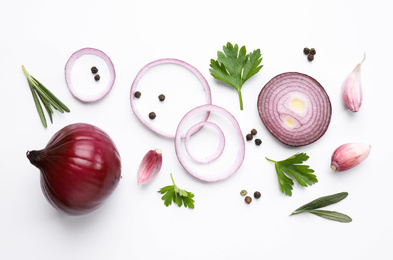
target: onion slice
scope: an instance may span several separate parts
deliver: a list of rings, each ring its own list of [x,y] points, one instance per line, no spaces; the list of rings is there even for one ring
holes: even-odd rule
[[[241,130],[239,125],[235,117],[226,110],[224,108],[214,105],[207,104],[207,105],[198,106],[190,111],[183,117],[178,126],[175,137],[175,148],[176,154],[180,163],[187,172],[196,178],[203,181],[208,182],[215,182],[226,179],[235,173],[239,169],[243,162],[245,154],[245,144]],[[216,112],[227,118],[233,127],[237,137],[239,146],[237,154],[235,159],[230,167],[222,172],[212,171],[207,172],[194,170],[187,161],[186,154],[182,150],[182,134],[186,129],[186,124],[191,118],[200,113],[204,113],[206,112]],[[220,140],[224,138],[223,135],[219,135]],[[222,150],[219,147],[215,152]]]
[[[94,102],[99,100],[106,96],[109,93],[113,86],[115,81],[116,75],[114,66],[110,58],[102,51],[97,49],[91,48],[83,48],[73,53],[68,60],[65,66],[65,77],[66,83],[69,89],[73,96],[83,102]],[[72,71],[74,64],[78,59],[85,55],[94,55],[99,57],[103,59],[107,65],[109,70],[109,74],[110,78],[105,88],[101,89],[97,89],[97,92],[87,95],[83,94],[76,88],[74,86],[71,79]]]
[[[188,154],[193,160],[198,162],[201,163],[208,163],[213,161],[217,159],[222,153],[224,149],[225,145],[225,137],[221,128],[216,124],[212,122],[207,121],[203,121],[196,124],[189,128],[190,129],[186,132],[185,141],[185,147]],[[197,131],[197,129],[201,129],[200,128],[205,125],[207,125],[212,127],[216,130],[219,135],[219,144],[215,152],[209,156],[203,159],[197,159],[191,152],[189,148],[189,139],[193,132]]]
[[[259,95],[257,105],[260,118],[273,136],[286,145],[297,147],[307,145],[314,142],[324,135],[330,123],[332,111],[331,105],[329,97],[324,89],[318,81],[308,75],[296,72],[286,72],[278,75],[271,79],[262,89]]]
[[[206,104],[212,104],[211,91],[209,85],[207,81],[201,73],[196,68],[189,64],[183,61],[177,59],[167,58],[165,59],[160,59],[149,63],[142,68],[136,76],[132,84],[130,92],[130,99],[131,107],[135,115],[139,120],[142,123],[148,128],[154,132],[162,136],[173,139],[175,138],[175,133],[169,133],[165,131],[161,130],[157,127],[148,122],[141,114],[137,108],[134,94],[136,90],[138,84],[140,80],[149,69],[158,65],[165,64],[176,64],[184,67],[193,73],[198,79],[203,86],[206,98]],[[202,121],[206,121],[209,116],[209,112],[207,112],[202,120]],[[195,129],[194,133],[200,129]],[[184,138],[184,135],[181,137]]]

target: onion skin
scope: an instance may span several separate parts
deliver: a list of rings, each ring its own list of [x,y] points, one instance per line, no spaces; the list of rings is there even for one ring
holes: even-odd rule
[[[366,159],[369,155],[371,149],[371,145],[366,144],[362,143],[348,143],[340,146],[333,152],[331,160],[331,170],[339,172],[346,171],[358,165]]]
[[[121,177],[121,159],[118,151],[115,145],[109,136],[102,130],[92,125],[81,123],[77,123],[66,126],[55,134],[50,140],[44,149],[36,151],[29,151],[26,153],[27,157],[33,165],[40,169],[41,173],[41,187],[45,196],[52,206],[64,213],[74,216],[88,214],[101,206],[106,199],[110,196],[117,186]]]

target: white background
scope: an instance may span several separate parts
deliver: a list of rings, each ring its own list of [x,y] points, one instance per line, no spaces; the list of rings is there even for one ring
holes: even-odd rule
[[[391,168],[391,117],[393,41],[391,35],[392,18],[390,1],[283,1],[176,1],[172,0],[162,1],[48,1],[4,1],[0,10],[0,107],[1,111],[0,164],[0,259],[357,259],[388,259],[393,239],[393,225],[391,219],[391,187],[393,179]],[[129,92],[134,77],[145,64],[160,58],[175,58],[183,60],[198,68],[210,84],[214,104],[224,107],[237,118],[244,135],[255,127],[264,144],[259,147],[247,142],[244,163],[237,173],[225,181],[209,184],[197,180],[184,171],[175,155],[173,141],[153,134],[136,119],[130,107]],[[25,155],[27,150],[43,148],[53,134],[65,126],[77,122],[94,124],[107,132],[118,146],[122,159],[122,179],[117,189],[101,208],[89,215],[74,217],[63,215],[50,206],[40,190],[39,170],[30,164]],[[306,147],[290,148],[281,144],[270,135],[259,118],[256,106],[257,97],[264,84],[277,74],[289,71],[298,71],[316,78],[325,88],[331,99],[333,114],[329,129],[319,141]],[[113,89],[102,101],[90,104],[81,103],[71,95],[64,80],[64,66],[71,53],[85,47],[102,49],[113,60],[117,75]],[[246,46],[248,51],[261,48],[264,68],[243,86],[244,111],[239,111],[237,91],[214,80],[209,73],[209,62],[228,41]],[[307,162],[314,170],[320,182],[306,189],[295,184],[292,198],[280,193],[273,164],[263,158],[284,159],[297,152],[305,152],[311,156]],[[39,119],[21,64],[72,109],[70,114],[54,113],[54,122],[45,129]],[[318,197],[343,191],[349,192],[348,198],[328,208],[345,213],[354,219],[348,225],[306,214],[288,217],[294,209]],[[357,141],[372,144],[370,157],[359,166],[347,172],[335,173],[330,170],[330,157],[335,148],[344,143]],[[362,67],[364,101],[360,112],[353,114],[344,108],[340,95],[341,83],[363,57],[364,52],[368,55]],[[148,185],[141,187],[136,184],[136,172],[144,154],[155,147],[164,150],[164,161],[161,173]],[[195,193],[195,210],[175,206],[165,207],[156,190],[171,183],[170,172],[179,186]],[[241,189],[262,191],[262,198],[247,205],[239,194]],[[304,47],[314,47],[317,53],[313,62],[308,62],[302,51]],[[181,92],[172,92],[174,99],[184,103],[193,98]],[[192,74],[173,66],[179,73],[195,81]],[[178,104],[177,115],[181,117],[189,110]],[[165,107],[171,107],[171,99],[167,98]],[[150,103],[140,103],[141,109],[148,107]],[[166,127],[164,118],[159,123]],[[204,94],[201,88],[194,92]]]

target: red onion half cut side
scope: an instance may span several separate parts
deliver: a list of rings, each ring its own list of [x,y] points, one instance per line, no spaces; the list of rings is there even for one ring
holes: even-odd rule
[[[73,53],[68,60],[65,66],[65,77],[66,83],[69,89],[73,96],[83,102],[94,102],[99,100],[106,96],[109,93],[113,86],[115,81],[116,75],[114,66],[111,60],[105,53],[100,50],[92,48],[83,48]],[[76,87],[72,80],[73,68],[76,61],[84,55],[93,55],[97,56],[102,59],[106,64],[108,68],[109,72],[109,79],[104,87],[99,87],[95,86],[88,89],[81,89]],[[94,81],[93,76],[91,76],[93,82]],[[85,74],[89,74],[88,70]]]
[[[308,145],[316,141],[324,135],[330,123],[332,111],[330,100],[325,90],[318,81],[308,75],[296,72],[286,72],[278,75],[271,79],[262,89],[259,95],[257,104],[259,115],[264,124],[274,137],[284,144],[296,147]]]
[[[173,139],[175,138],[175,134],[164,130],[148,121],[146,117],[142,116],[136,105],[136,98],[134,95],[137,89],[138,84],[141,79],[147,71],[154,67],[158,65],[167,64],[174,64],[179,65],[187,69],[195,75],[203,87],[206,99],[206,104],[212,104],[211,91],[209,85],[207,81],[201,73],[196,68],[189,64],[183,61],[177,59],[167,58],[165,59],[160,59],[149,63],[142,68],[136,76],[132,84],[130,92],[130,102],[132,110],[141,123],[154,132],[162,136]],[[209,116],[209,112],[206,112],[201,121],[206,121]],[[198,131],[200,128],[194,130],[192,134]],[[186,137],[182,134],[182,138]]]
[[[243,162],[245,154],[245,143],[239,124],[233,115],[223,108],[215,105],[211,105],[203,105],[195,108],[190,111],[183,117],[178,126],[175,137],[175,148],[176,154],[180,163],[186,171],[197,179],[207,182],[215,182],[223,180],[231,176],[239,169]],[[184,132],[193,127],[199,127],[199,125],[211,125],[214,129],[216,124],[209,124],[210,121],[203,123],[198,122],[193,126],[189,128],[188,125],[192,118],[201,113],[206,113],[207,111],[212,112],[224,117],[228,120],[228,124],[233,132],[231,137],[235,137],[237,141],[233,141],[236,149],[231,160],[226,160],[223,164],[226,169],[213,169],[201,165],[206,165],[206,163],[214,163],[213,160],[220,158],[224,147],[223,143],[225,142],[224,137],[221,130],[218,130],[218,135],[220,140],[219,145],[213,154],[210,155],[206,161],[197,160],[193,157],[189,156],[183,147],[182,136]],[[211,145],[210,143],[206,142],[205,145]],[[225,144],[225,151],[227,147]]]

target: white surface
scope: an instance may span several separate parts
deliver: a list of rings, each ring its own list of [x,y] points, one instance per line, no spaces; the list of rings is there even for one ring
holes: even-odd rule
[[[393,225],[391,220],[392,174],[390,165],[392,153],[390,113],[393,90],[391,75],[392,47],[391,27],[393,23],[391,1],[192,1],[39,1],[9,1],[0,8],[0,78],[1,90],[0,99],[2,128],[0,158],[0,175],[2,186],[0,190],[0,259],[354,259],[388,259],[393,238]],[[148,62],[164,57],[179,58],[198,68],[210,84],[214,104],[224,107],[237,118],[244,134],[256,127],[264,144],[259,147],[247,142],[245,161],[237,173],[225,181],[209,184],[199,182],[184,171],[175,157],[173,141],[151,134],[134,116],[129,105],[129,91],[135,75]],[[26,150],[43,148],[54,133],[66,125],[77,122],[91,123],[104,129],[115,141],[122,157],[123,178],[118,188],[102,208],[89,215],[78,217],[69,217],[55,211],[44,198],[39,185],[39,171],[29,163],[25,156]],[[330,96],[333,108],[332,120],[328,131],[317,143],[301,148],[288,148],[277,142],[267,131],[258,116],[255,99],[263,86],[273,76],[285,71],[298,71],[314,77],[323,85]],[[75,51],[85,47],[102,49],[113,60],[117,75],[114,88],[102,101],[91,104],[81,103],[72,96],[65,84],[63,68],[70,55]],[[261,48],[263,69],[243,86],[244,111],[240,111],[236,91],[217,82],[209,74],[209,62],[228,41],[246,46],[248,51]],[[297,152],[307,152],[310,156],[308,163],[316,172],[319,182],[308,188],[294,187],[292,198],[280,193],[273,165],[263,158],[283,159]],[[68,114],[54,113],[54,123],[44,129],[39,119],[22,68],[23,63],[29,72],[55,93],[72,111]],[[353,218],[353,223],[343,224],[306,214],[288,217],[294,209],[318,197],[342,191],[350,192],[345,200],[328,208],[346,213]],[[372,144],[371,156],[355,169],[344,173],[333,173],[329,168],[331,152],[342,143],[360,141]],[[363,51],[368,54],[362,68],[362,78],[364,89],[364,103],[359,113],[353,114],[344,109],[340,97],[340,87],[345,77],[363,57]],[[161,148],[164,152],[164,166],[155,180],[145,187],[137,187],[136,172],[143,155],[152,148]],[[179,186],[195,194],[195,210],[175,206],[165,207],[156,190],[170,183],[170,172]],[[262,198],[247,206],[239,194],[240,189],[261,190]],[[317,48],[315,60],[310,64],[301,50],[306,46]],[[172,91],[174,97],[189,93]],[[171,106],[170,94],[164,106]]]

